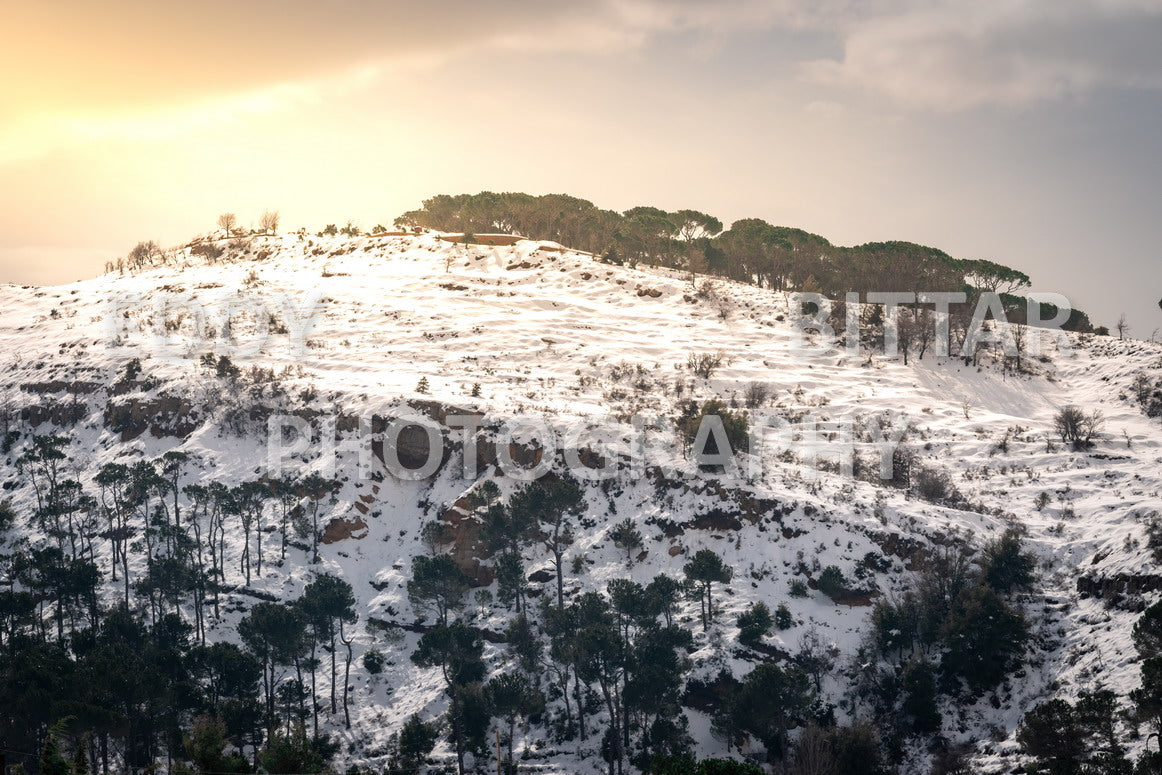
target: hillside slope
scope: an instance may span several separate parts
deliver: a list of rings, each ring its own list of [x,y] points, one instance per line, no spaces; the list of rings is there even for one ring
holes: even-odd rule
[[[1017,598],[1036,634],[1020,670],[972,701],[941,700],[944,738],[971,744],[980,769],[999,773],[1017,762],[1016,724],[1037,701],[1101,683],[1124,696],[1140,682],[1129,628],[1162,586],[1146,531],[1146,517],[1162,509],[1162,427],[1127,398],[1135,374],[1162,366],[1162,347],[1072,334],[1068,351],[1052,347],[1029,375],[932,356],[910,362],[830,348],[807,358],[799,348],[787,296],[751,286],[610,265],[559,245],[525,241],[509,246],[460,245],[431,234],[355,238],[257,237],[211,262],[190,246],[171,252],[165,265],[51,288],[0,288],[0,356],[10,448],[3,457],[3,486],[19,516],[0,552],[54,541],[31,520],[38,494],[17,461],[37,434],[69,437],[67,471],[96,497],[101,465],[151,459],[177,449],[193,456],[182,484],[250,481],[267,473],[267,417],[295,414],[321,435],[333,420],[341,436],[337,491],[322,506],[323,541],[313,562],[309,541],[294,535],[285,561],[275,558],[281,536],[272,510],[267,522],[268,561],[247,586],[239,570],[245,538],[240,523],[227,524],[223,614],[209,626],[208,639],[237,641],[236,624],[257,599],[293,600],[318,572],[339,575],[355,590],[350,730],[339,714],[323,713],[321,723],[344,743],[337,761],[382,764],[388,739],[413,712],[431,718],[447,706],[439,671],[419,668],[408,659],[431,617],[413,609],[406,588],[416,556],[427,554],[420,526],[435,519],[454,525],[453,541],[440,547],[495,592],[491,557],[464,526],[465,495],[490,478],[505,497],[523,486],[485,460],[480,477],[464,477],[452,442],[449,462],[428,480],[360,479],[351,442],[359,415],[388,417],[410,407],[437,424],[453,413],[480,413],[489,423],[513,416],[535,417],[562,431],[592,419],[629,450],[633,416],[679,417],[685,400],[745,403],[756,382],[769,386],[769,397],[750,409],[801,423],[789,448],[763,447],[761,474],[719,480],[701,473],[677,444],[657,454],[642,477],[620,470],[613,484],[584,486],[586,505],[567,555],[583,558],[565,574],[568,599],[626,576],[644,584],[662,572],[678,578],[695,551],[712,548],[735,572],[717,594],[718,620],[704,632],[697,600],[683,600],[677,619],[693,632],[691,676],[711,680],[723,667],[740,678],[758,662],[794,653],[811,628],[840,653],[820,687],[841,721],[865,712],[848,697],[865,665],[856,659],[873,601],[898,598],[941,546],[971,553],[1015,524],[1038,561],[1035,589]],[[910,426],[904,443],[916,454],[915,467],[946,473],[962,498],[936,503],[868,476],[848,477],[830,457],[848,449],[827,440],[846,421],[856,430],[863,469],[878,460],[866,428]],[[548,725],[533,724],[517,740],[530,772],[605,772],[600,738],[556,740]],[[1105,435],[1094,449],[1076,452],[1055,441],[1052,416],[1065,404],[1105,413]],[[461,615],[490,637],[483,654],[491,674],[515,663],[501,636],[513,612],[473,597]],[[754,600],[788,607],[795,626],[770,633],[760,651],[740,647],[736,617]],[[555,597],[551,554],[540,539],[521,549],[533,604]],[[699,755],[726,755],[704,709],[684,708]],[[328,473],[333,459],[322,436],[290,460],[298,470]],[[642,545],[627,553],[610,534],[628,516],[642,533]],[[826,567],[838,566],[849,583],[845,594],[827,596],[817,587]],[[903,772],[926,772],[930,754],[921,745],[903,755]],[[721,364],[705,378],[692,373],[690,357],[721,353]],[[388,655],[385,672],[372,677],[359,660],[371,648]],[[107,540],[96,540],[95,563],[105,570],[112,560]],[[802,433],[811,418],[827,423],[813,445]],[[122,591],[108,580],[103,597],[114,605]],[[435,756],[454,762],[450,744],[441,741]],[[795,579],[809,584],[805,597],[788,593]],[[132,575],[143,573],[145,558],[130,556]]]

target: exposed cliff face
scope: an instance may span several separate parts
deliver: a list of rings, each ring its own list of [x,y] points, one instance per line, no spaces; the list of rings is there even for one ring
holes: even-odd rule
[[[583,483],[584,498],[565,557],[567,600],[624,576],[645,584],[661,572],[677,578],[699,549],[713,549],[735,572],[715,602],[720,617],[703,632],[696,600],[682,599],[676,621],[694,631],[694,683],[685,692],[690,731],[704,755],[726,752],[708,726],[722,668],[741,676],[758,661],[785,662],[811,627],[842,656],[820,687],[841,718],[851,716],[852,661],[868,629],[868,605],[897,596],[940,550],[974,553],[1011,525],[1020,527],[1040,563],[1036,592],[1021,600],[1041,636],[1022,676],[972,703],[943,702],[946,737],[973,744],[980,768],[1005,772],[1017,764],[1014,731],[1023,710],[1057,692],[1073,693],[1096,670],[1124,695],[1138,680],[1128,636],[1134,612],[1162,590],[1143,515],[1160,507],[1162,426],[1120,396],[1142,368],[1129,344],[1072,337],[1073,352],[1049,351],[1038,375],[1013,376],[933,356],[911,363],[825,348],[808,356],[798,349],[787,297],[749,286],[690,284],[684,276],[605,265],[568,249],[520,241],[494,248],[466,246],[430,235],[325,240],[290,235],[256,239],[252,250],[208,266],[187,249],[140,275],[102,277],[65,289],[0,288],[0,367],[12,388],[4,394],[3,488],[23,515],[6,543],[51,541],[27,514],[37,495],[16,463],[36,435],[67,434],[70,472],[96,500],[100,465],[158,458],[171,450],[190,454],[183,484],[272,480],[271,454],[295,477],[317,472],[336,484],[315,501],[297,495],[288,522],[288,553],[246,583],[238,569],[246,538],[237,519],[225,528],[224,612],[210,636],[226,640],[254,601],[291,599],[318,571],[344,576],[356,594],[353,730],[343,739],[351,757],[382,767],[384,743],[412,712],[432,716],[447,707],[439,680],[407,659],[432,617],[413,607],[406,588],[415,556],[428,553],[421,526],[436,519],[448,528],[441,546],[476,585],[459,614],[486,636],[489,672],[513,664],[502,636],[513,612],[473,593],[496,588],[495,561],[473,493],[490,481],[503,502],[525,485],[513,471],[567,468],[571,449],[584,470],[609,467],[612,475]],[[687,402],[713,399],[756,422],[765,412],[789,424],[788,438],[740,456],[740,472],[711,476],[691,458],[689,441],[670,428]],[[879,453],[866,430],[899,421],[910,428],[904,441],[918,466],[946,473],[963,499],[937,504],[900,481],[845,474],[844,455],[874,472]],[[600,740],[550,742],[546,727],[523,733],[530,757],[550,771],[601,771]],[[1052,413],[1066,403],[1106,412],[1108,436],[1092,451],[1073,451],[1053,442]],[[737,616],[754,601],[785,605],[794,623],[749,651],[738,646]],[[520,548],[531,597],[556,598],[552,554],[541,534]],[[563,441],[554,448],[507,428],[514,418],[533,418]],[[851,588],[829,597],[817,590],[823,569],[840,567]],[[358,658],[375,647],[388,653],[391,664],[374,680]],[[691,370],[690,355],[721,352],[722,364],[704,377]],[[613,531],[628,516],[640,532],[640,546],[618,546]],[[260,533],[270,543],[283,538],[275,512],[267,512]],[[113,561],[108,543],[98,535],[93,554],[103,570]],[[318,506],[319,555],[303,529]],[[770,398],[747,407],[748,386],[767,384]],[[339,732],[340,718],[326,714],[323,726]],[[927,771],[920,753],[906,771]],[[144,562],[134,553],[130,573],[141,574]],[[435,462],[430,477],[407,477]],[[858,430],[845,442],[844,421]]]

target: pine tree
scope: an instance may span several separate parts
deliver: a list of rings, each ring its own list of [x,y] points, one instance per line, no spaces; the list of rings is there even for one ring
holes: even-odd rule
[[[72,768],[68,760],[64,755],[58,737],[63,734],[64,727],[69,719],[62,719],[51,728],[45,738],[39,761],[39,768],[38,775],[72,775]]]
[[[769,633],[773,623],[773,618],[767,605],[761,601],[752,604],[738,617],[739,635],[739,641],[745,645],[754,647],[760,644],[764,636]]]
[[[733,575],[733,569],[724,563],[721,557],[709,549],[704,549],[698,551],[684,567],[683,572],[688,582],[694,585],[699,597],[703,628],[706,629],[713,620],[714,613],[712,595],[712,583],[729,583]]]

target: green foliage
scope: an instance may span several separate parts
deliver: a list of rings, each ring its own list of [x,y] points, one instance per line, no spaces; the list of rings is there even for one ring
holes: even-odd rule
[[[788,593],[791,597],[798,598],[805,598],[809,596],[809,592],[807,584],[802,579],[792,579],[789,584],[789,589]]]
[[[794,620],[792,614],[785,604],[780,603],[774,614],[774,623],[776,628],[781,631],[789,629],[794,625]]]
[[[9,530],[15,523],[16,517],[16,513],[9,500],[0,501],[0,533]]]
[[[614,525],[610,532],[610,537],[616,546],[626,550],[627,561],[632,560],[633,552],[642,546],[642,533],[637,529],[633,517],[627,517]]]
[[[787,732],[802,722],[814,699],[808,677],[796,667],[782,668],[773,664],[761,664],[749,673],[744,681],[731,691],[716,721],[716,728],[720,730],[733,729],[743,736],[752,736],[762,742],[772,762],[782,757],[787,752]]]
[[[1074,708],[1065,700],[1055,699],[1040,704],[1025,715],[1017,732],[1017,740],[1024,753],[1035,758],[1034,771],[1048,775],[1078,775],[1085,744]]]
[[[540,668],[540,659],[543,648],[542,644],[527,616],[522,613],[511,620],[506,628],[505,633],[509,648],[516,656],[521,666],[526,672],[533,673]]]
[[[1134,625],[1132,631],[1132,641],[1140,656],[1145,659],[1162,657],[1162,602],[1149,606]]]
[[[648,770],[648,775],[762,775],[763,770],[755,764],[731,759],[714,758],[698,760],[687,754],[654,757]]]
[[[413,558],[412,576],[407,585],[409,600],[418,611],[427,610],[435,610],[439,623],[447,624],[449,612],[462,607],[464,597],[470,586],[470,580],[459,568],[449,555],[442,554],[431,557],[420,555]]]
[[[183,738],[183,746],[188,757],[197,773],[211,773],[218,775],[225,773],[244,773],[249,771],[249,764],[244,757],[237,754],[226,755],[224,751],[228,744],[226,725],[219,717],[203,714],[195,719],[188,732]]]
[[[774,621],[769,609],[765,603],[759,601],[752,604],[738,616],[739,636],[740,642],[748,646],[756,646],[760,644],[764,636],[769,633]]]
[[[312,739],[308,735],[304,726],[300,724],[289,730],[276,730],[267,741],[266,748],[258,753],[258,759],[264,770],[272,775],[309,775],[322,772],[326,769],[326,763],[330,756],[323,753],[331,747],[330,741],[325,738]]]
[[[1002,537],[986,546],[982,563],[985,583],[998,592],[1005,594],[1027,589],[1032,585],[1036,559],[1030,554],[1023,551],[1019,530],[1015,528],[1008,528]]]
[[[506,552],[497,557],[494,564],[497,587],[497,597],[502,604],[509,608],[515,607],[518,613],[522,610],[524,597],[527,586],[524,565],[519,554]]]
[[[846,580],[841,569],[836,566],[832,565],[823,569],[818,580],[818,586],[821,592],[831,598],[838,597],[846,592]]]
[[[962,681],[973,694],[979,694],[996,686],[1019,661],[1028,638],[1028,629],[1022,614],[1007,603],[992,588],[977,584],[961,592],[954,601],[950,612],[941,625],[941,637],[947,648],[941,664],[943,674],[949,687],[955,687],[957,680]]]
[[[393,751],[388,764],[388,769],[393,772],[398,772],[404,775],[414,775],[420,772],[426,759],[434,748],[438,739],[438,731],[435,724],[425,723],[417,714],[413,714],[405,722],[394,742]]]
[[[450,690],[483,679],[485,668],[482,660],[483,646],[478,633],[463,624],[440,625],[423,634],[411,659],[417,666],[427,668],[440,668],[445,681]]]
[[[910,718],[912,731],[921,734],[929,734],[939,731],[941,724],[941,716],[937,707],[938,695],[935,668],[926,660],[921,659],[910,661],[904,668],[901,679],[901,687],[903,694],[902,710]]]
[[[687,582],[693,586],[699,597],[703,627],[707,628],[714,617],[712,587],[714,583],[729,583],[733,575],[733,569],[724,563],[721,557],[711,550],[703,549],[697,552],[682,569]]]
[[[45,738],[40,757],[38,775],[72,775],[72,766],[64,754],[59,738],[63,733],[63,727],[67,720],[62,720],[51,728]]]
[[[953,316],[971,309],[979,292],[999,292],[1011,321],[1025,322],[1026,299],[1012,295],[1028,286],[1029,277],[1016,269],[980,259],[957,259],[938,249],[904,241],[875,242],[851,247],[836,246],[820,235],[751,218],[737,220],[727,229],[712,215],[689,209],[670,212],[651,206],[637,206],[620,213],[598,208],[592,202],[563,194],[537,196],[514,192],[481,192],[477,194],[438,195],[423,201],[421,208],[404,213],[395,220],[397,227],[421,227],[456,233],[477,234],[497,232],[520,234],[532,239],[551,240],[601,256],[605,263],[644,263],[675,268],[691,268],[690,261],[696,254],[705,255],[705,264],[696,270],[778,290],[815,290],[834,298],[850,291],[970,292],[964,305],[952,305]],[[1085,313],[1074,309],[1065,325],[1066,330],[1090,331],[1093,327]],[[1058,311],[1052,304],[1040,303],[1040,320],[1051,320]]]
[[[364,653],[362,660],[362,665],[370,675],[378,675],[382,673],[386,663],[386,659],[383,653],[376,649],[370,649]]]
[[[721,422],[725,437],[730,449],[720,450],[716,442],[715,434],[708,432],[711,426],[707,425],[707,434],[704,448],[695,450],[695,453],[712,455],[728,452],[735,453],[749,451],[748,415],[744,412],[732,411],[721,400],[712,399],[700,405],[690,401],[684,402],[681,406],[681,413],[675,423],[677,432],[687,446],[693,445],[697,438],[699,430],[708,417],[717,417]]]
[[[1137,707],[1139,717],[1151,724],[1155,732],[1162,734],[1162,601],[1149,607],[1134,625],[1132,632],[1132,639],[1141,661],[1140,665],[1141,687],[1131,692],[1131,698]]]

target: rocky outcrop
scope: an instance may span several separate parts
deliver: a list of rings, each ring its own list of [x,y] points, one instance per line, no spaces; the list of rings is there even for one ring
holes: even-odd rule
[[[205,419],[201,410],[186,399],[170,395],[163,395],[153,398],[131,398],[107,402],[105,413],[105,426],[110,430],[121,434],[121,441],[132,441],[148,431],[156,438],[171,437],[186,438],[201,426]]]
[[[1162,574],[1129,574],[1121,573],[1108,576],[1090,577],[1078,577],[1076,584],[1078,592],[1083,599],[1091,597],[1102,599],[1115,606],[1125,597],[1132,598],[1145,593],[1162,590]]]
[[[330,544],[349,539],[361,539],[366,537],[368,528],[367,524],[359,515],[350,520],[341,518],[331,520],[322,530],[321,544]]]
[[[492,552],[483,538],[483,521],[473,513],[468,496],[464,494],[437,518],[446,525],[446,533],[451,548],[450,555],[459,568],[476,586],[487,586],[494,580],[495,574],[492,567],[483,563],[491,556]]]

